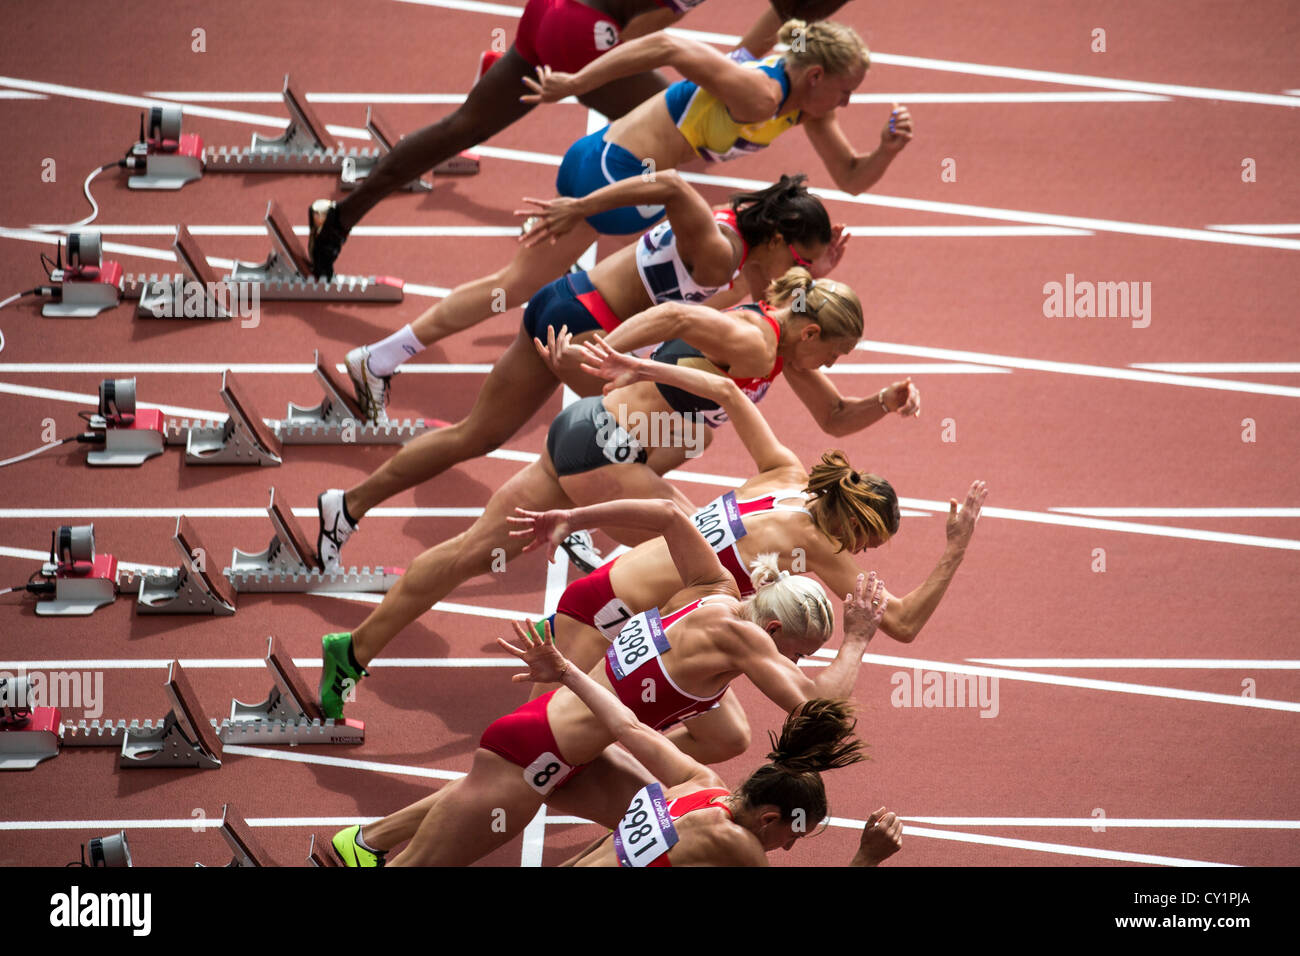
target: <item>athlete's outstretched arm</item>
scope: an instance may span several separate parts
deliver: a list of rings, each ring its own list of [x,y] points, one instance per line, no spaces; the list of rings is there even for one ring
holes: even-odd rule
[[[764,120],[774,115],[784,97],[780,84],[761,70],[742,66],[715,49],[701,42],[660,32],[618,45],[574,74],[557,73],[544,66],[539,68],[539,80],[524,77],[524,82],[533,92],[520,97],[526,103],[555,102],[568,96],[581,95],[619,78],[666,66],[673,68],[684,77],[717,97],[737,121],[744,123]]]
[[[741,378],[763,376],[772,369],[776,356],[776,343],[768,341],[757,325],[703,305],[681,302],[667,302],[652,307],[627,319],[604,339],[609,347],[618,352],[629,352],[672,339],[682,339],[709,356],[726,356],[731,374]]]
[[[509,517],[512,537],[533,537],[524,552],[546,546],[553,550],[571,531],[604,527],[644,529],[663,536],[685,587],[707,587],[739,597],[734,580],[688,516],[669,500],[622,499],[578,508],[537,512],[516,508],[516,516]]]
[[[867,645],[879,624],[883,613],[883,587],[873,571],[870,576],[859,576],[857,592],[846,596],[843,614],[843,640],[834,660],[813,679],[777,650],[773,642],[754,635],[757,625],[737,621],[728,632],[719,631],[717,638],[731,653],[738,665],[762,693],[788,712],[806,700],[821,697],[837,699],[850,699]]]
[[[987,493],[987,483],[977,480],[972,483],[959,512],[957,499],[950,499],[950,510],[946,527],[947,542],[941,558],[923,583],[902,598],[885,592],[885,613],[879,629],[899,642],[909,643],[915,639],[938,607],[964,557]],[[848,588],[860,570],[846,551],[836,556],[836,565],[824,575],[817,573],[837,592]]]
[[[819,370],[806,371],[787,367],[785,376],[795,394],[808,409],[819,426],[829,435],[840,437],[852,434],[879,421],[890,413],[896,412],[905,417],[919,415],[920,407],[920,393],[910,378],[892,384],[871,396],[859,398],[845,397],[827,375]]]
[[[840,127],[833,111],[820,118],[806,117],[801,124],[806,131],[810,142],[820,157],[837,188],[854,195],[868,190],[878,182],[892,162],[913,136],[913,125],[909,110],[895,103],[894,108],[882,131],[880,147],[870,153],[858,153]]]
[[[521,659],[530,669],[527,673],[513,675],[514,682],[560,683],[574,693],[629,752],[662,784],[669,787],[695,782],[703,788],[725,786],[716,773],[683,753],[660,733],[644,723],[612,693],[568,661],[556,648],[547,622],[545,639],[537,637],[532,622],[514,622],[517,646],[498,637],[498,644]]]

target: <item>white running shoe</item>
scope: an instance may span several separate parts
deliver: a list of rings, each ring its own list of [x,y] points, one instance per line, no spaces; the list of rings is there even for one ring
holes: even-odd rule
[[[604,556],[595,548],[593,539],[588,531],[582,530],[574,532],[567,536],[561,544],[571,563],[585,574],[589,574],[605,563]]]
[[[326,572],[333,572],[341,570],[340,555],[342,546],[356,530],[357,525],[349,521],[344,504],[345,492],[341,489],[330,489],[318,496],[319,532],[317,542],[317,551]]]
[[[388,403],[390,377],[377,376],[370,370],[369,361],[370,354],[367,346],[361,346],[348,352],[345,358],[345,363],[358,402],[369,423],[383,424],[388,421],[386,409]]]

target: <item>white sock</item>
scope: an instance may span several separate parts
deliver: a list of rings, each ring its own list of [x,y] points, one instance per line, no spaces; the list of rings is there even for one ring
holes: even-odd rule
[[[427,347],[418,340],[410,324],[406,324],[403,328],[377,343],[368,346],[370,355],[369,365],[371,372],[380,377],[391,376],[398,366]]]

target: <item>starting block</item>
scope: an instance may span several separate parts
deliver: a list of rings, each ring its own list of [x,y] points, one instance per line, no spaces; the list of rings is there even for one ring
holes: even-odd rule
[[[422,419],[389,420],[383,423],[368,422],[351,393],[317,351],[314,356],[314,376],[323,393],[323,400],[311,407],[289,403],[285,419],[276,420],[259,417],[239,390],[234,373],[228,370],[223,375],[221,396],[230,414],[226,421],[169,419],[164,423],[165,439],[168,445],[185,445],[188,464],[231,464],[276,466],[282,464],[283,445],[398,445],[437,426]]]
[[[377,144],[371,147],[343,147],[334,138],[286,73],[282,89],[282,99],[290,120],[284,133],[274,139],[254,132],[250,147],[209,147],[204,154],[205,171],[242,173],[273,172],[339,173],[342,188],[351,188],[364,178],[379,160],[396,143],[382,123],[370,124],[376,118],[372,109],[367,118],[367,128]],[[459,175],[473,174],[479,172],[479,156],[471,152],[464,152],[435,167],[435,173]],[[414,191],[428,191],[432,186],[417,179],[405,187]]]
[[[230,716],[219,725],[218,734],[224,744],[275,745],[362,744],[365,738],[364,722],[348,719],[337,720],[324,717],[316,696],[291,660],[276,653],[273,637],[268,637],[266,663],[274,683],[265,700],[254,705],[232,699]]]
[[[219,831],[234,855],[227,867],[243,868],[254,867],[270,867],[276,865],[260,842],[254,838],[251,829],[241,815],[227,803],[223,808],[222,820]]]
[[[147,614],[209,614],[217,616],[227,616],[235,614],[235,596],[224,576],[208,574],[206,563],[209,552],[203,546],[189,520],[183,516],[177,519],[174,541],[182,563],[174,571],[125,574],[119,581],[119,590],[124,593],[137,592],[137,611]]]
[[[402,571],[396,568],[351,568],[334,572],[324,571],[321,559],[289,509],[279,507],[272,487],[267,513],[274,529],[274,535],[266,548],[260,552],[250,554],[234,548],[231,566],[225,572],[235,592],[284,593],[299,593],[313,591],[342,592],[385,592],[395,585]]]
[[[91,232],[70,233],[67,237],[67,267],[62,264],[62,242],[59,247],[58,262],[49,277],[55,288],[56,301],[44,303],[41,314],[46,317],[66,317],[87,318],[118,305],[124,289],[125,279],[122,266],[116,261],[102,259],[101,233]]]
[[[99,388],[98,412],[89,418],[88,424],[92,430],[102,433],[104,448],[87,453],[87,464],[94,466],[137,466],[164,451],[165,437],[162,412],[158,409],[136,410],[136,379],[103,379]]]
[[[60,730],[61,745],[65,747],[89,747],[120,746],[118,766],[122,768],[186,768],[215,769],[221,766],[222,743],[212,722],[204,714],[178,662],[174,660],[169,666],[165,688],[172,707],[161,721],[81,721],[74,725],[62,724]]]
[[[334,855],[328,850],[317,850],[315,833],[310,840],[308,858],[308,865],[321,868],[340,867],[341,865]]]
[[[186,228],[179,226],[172,246],[183,271],[177,275],[130,274],[121,278],[123,297],[138,300],[137,316],[158,318],[230,318],[230,294],[237,293],[240,306],[264,300],[301,301],[398,302],[403,301],[403,280],[388,276],[353,276],[337,274],[330,280],[314,277],[310,258],[282,210],[271,200],[266,207],[265,223],[273,249],[261,264],[235,262],[230,273],[220,277],[208,265],[206,256]],[[202,296],[195,295],[196,307],[190,307],[190,288],[202,289]]]
[[[60,526],[52,535],[50,560],[40,568],[42,577],[53,578],[55,586],[54,599],[37,602],[35,612],[42,616],[86,616],[115,600],[117,592],[117,559],[110,554],[95,555],[93,524],[85,526]]]

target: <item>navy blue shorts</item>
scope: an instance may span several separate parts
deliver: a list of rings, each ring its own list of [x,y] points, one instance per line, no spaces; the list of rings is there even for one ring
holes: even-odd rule
[[[523,315],[523,327],[528,336],[547,342],[547,328],[554,328],[557,334],[563,326],[574,336],[598,329],[610,332],[623,321],[615,315],[599,292],[595,289],[586,271],[566,275],[550,283],[530,299]]]
[[[563,196],[579,198],[607,185],[642,174],[645,169],[640,161],[623,147],[605,141],[609,126],[578,140],[570,146],[563,159],[556,180],[557,192]],[[587,222],[599,233],[609,235],[627,235],[642,233],[666,214],[663,206],[627,206],[606,211],[587,218]]]

